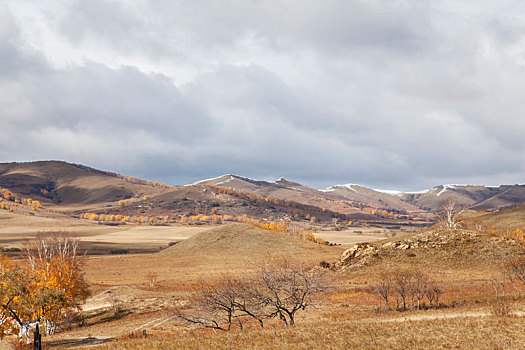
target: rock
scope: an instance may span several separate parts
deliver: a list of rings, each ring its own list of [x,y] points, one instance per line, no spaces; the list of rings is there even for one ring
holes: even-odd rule
[[[383,243],[382,248],[388,248],[386,249],[393,247],[395,247],[398,242],[397,243],[395,242],[388,242],[384,244]]]
[[[363,255],[365,252],[375,250],[375,248],[371,246],[367,243],[359,243],[350,248],[343,252],[342,256],[341,257],[341,264],[344,266],[350,263],[350,261],[358,257]]]

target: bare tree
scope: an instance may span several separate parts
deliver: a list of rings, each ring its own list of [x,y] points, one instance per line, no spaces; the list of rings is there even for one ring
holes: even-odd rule
[[[414,270],[405,268],[394,271],[386,271],[381,274],[378,282],[374,285],[373,289],[385,302],[385,309],[389,310],[388,302],[389,298],[393,296],[399,297],[402,304],[400,308],[399,303],[397,307],[403,311],[407,310],[408,298],[411,302],[411,309],[417,308],[419,310],[422,306],[422,301],[426,295],[431,307],[433,303],[439,306],[439,297],[443,294],[443,290],[432,281],[428,275],[416,269]]]
[[[315,302],[317,296],[322,292],[326,290],[326,284],[323,278],[323,273],[321,269],[309,269],[304,265],[296,261],[290,261],[282,257],[268,264],[264,264],[260,267],[256,278],[260,282],[256,290],[258,300],[260,300],[267,309],[267,318],[279,317],[285,325],[295,326],[295,315],[297,311],[304,310],[309,306]]]
[[[200,286],[196,290],[190,300],[190,306],[184,312],[179,309],[176,310],[176,315],[181,319],[189,323],[216,330],[227,331],[231,330],[232,326],[236,325],[243,330],[243,319],[249,317],[257,320],[262,329],[263,326],[264,306],[256,297],[252,287],[248,280],[242,280],[227,276],[217,283],[213,284],[201,282]]]
[[[525,284],[525,257],[521,257],[521,258],[513,260],[506,264],[506,269],[511,279],[516,279],[522,283],[524,286]]]
[[[432,307],[433,301],[438,308],[439,306],[439,299],[440,297],[443,293],[443,289],[431,281],[429,281],[426,286],[425,290],[425,294],[429,302],[429,306]]]
[[[300,263],[282,258],[275,261],[259,265],[257,272],[254,276],[242,279],[238,279],[231,277],[224,277],[217,283],[213,284],[201,283],[194,293],[186,310],[176,310],[176,315],[181,319],[189,323],[216,330],[229,331],[234,325],[242,329],[244,320],[249,319],[256,320],[262,329],[264,325],[264,319],[278,317],[286,325],[294,325],[297,311],[304,310],[314,303],[318,294],[325,290],[325,285],[321,269],[310,269]]]
[[[395,289],[401,299],[402,303],[402,310],[407,310],[406,301],[407,297],[410,292],[410,286],[412,275],[411,270],[404,269],[396,272],[393,277]]]
[[[525,285],[525,257],[521,257],[521,258],[510,261],[503,266],[503,272],[512,286],[518,293],[518,298],[521,298],[521,291],[519,287],[521,285]]]
[[[158,273],[152,272],[148,272],[145,277],[149,286],[153,288],[157,283],[158,277]]]
[[[375,292],[380,296],[379,311],[381,308],[381,299],[383,299],[385,304],[385,310],[390,310],[389,302],[389,298],[393,292],[394,286],[393,288],[392,274],[389,272],[381,272],[379,281],[373,286],[374,293]]]
[[[463,215],[464,209],[459,206],[455,201],[451,199],[447,199],[441,203],[439,216],[438,217],[438,222],[441,227],[447,229],[457,229],[461,227],[463,219]]]
[[[417,309],[420,310],[421,306],[421,301],[425,294],[426,287],[429,282],[429,277],[420,271],[416,270],[410,274],[409,286],[409,290],[411,295],[412,303],[412,310],[415,304],[414,300],[417,300]]]

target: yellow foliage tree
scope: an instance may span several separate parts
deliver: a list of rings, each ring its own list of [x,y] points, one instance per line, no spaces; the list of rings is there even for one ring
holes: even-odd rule
[[[0,337],[18,332],[21,337],[30,325],[37,321],[44,326],[47,333],[53,333],[64,311],[72,309],[78,309],[88,295],[88,289],[82,273],[83,258],[78,251],[78,240],[66,233],[51,233],[47,234],[38,234],[37,239],[26,246],[28,264],[21,266],[0,254]]]

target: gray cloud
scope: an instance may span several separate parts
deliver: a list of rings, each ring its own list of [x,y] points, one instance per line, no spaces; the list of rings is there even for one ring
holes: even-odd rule
[[[126,1],[108,0],[49,2],[45,7],[37,2],[8,1],[0,10],[0,119],[5,136],[0,139],[0,160],[61,159],[177,184],[230,172],[265,179],[283,176],[315,186],[352,182],[378,187],[417,189],[447,182],[493,184],[523,182],[525,171],[523,96],[525,85],[525,21],[515,3],[501,3],[497,9],[482,3],[439,2],[323,1]]]

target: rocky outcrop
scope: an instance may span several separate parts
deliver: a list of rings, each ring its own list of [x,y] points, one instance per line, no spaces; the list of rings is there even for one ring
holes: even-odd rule
[[[482,264],[487,262],[494,263],[507,260],[513,257],[524,254],[523,245],[516,241],[499,237],[492,237],[479,232],[464,230],[441,230],[439,231],[425,231],[406,239],[382,243],[359,243],[343,252],[337,267],[345,269],[368,265],[385,258],[422,257],[417,261],[421,263],[431,259],[449,263],[455,261],[460,265],[462,260],[469,264]]]
[[[362,256],[371,254],[377,251],[378,249],[368,243],[359,243],[343,252],[340,261],[341,265],[344,266],[351,264],[355,260]]]

